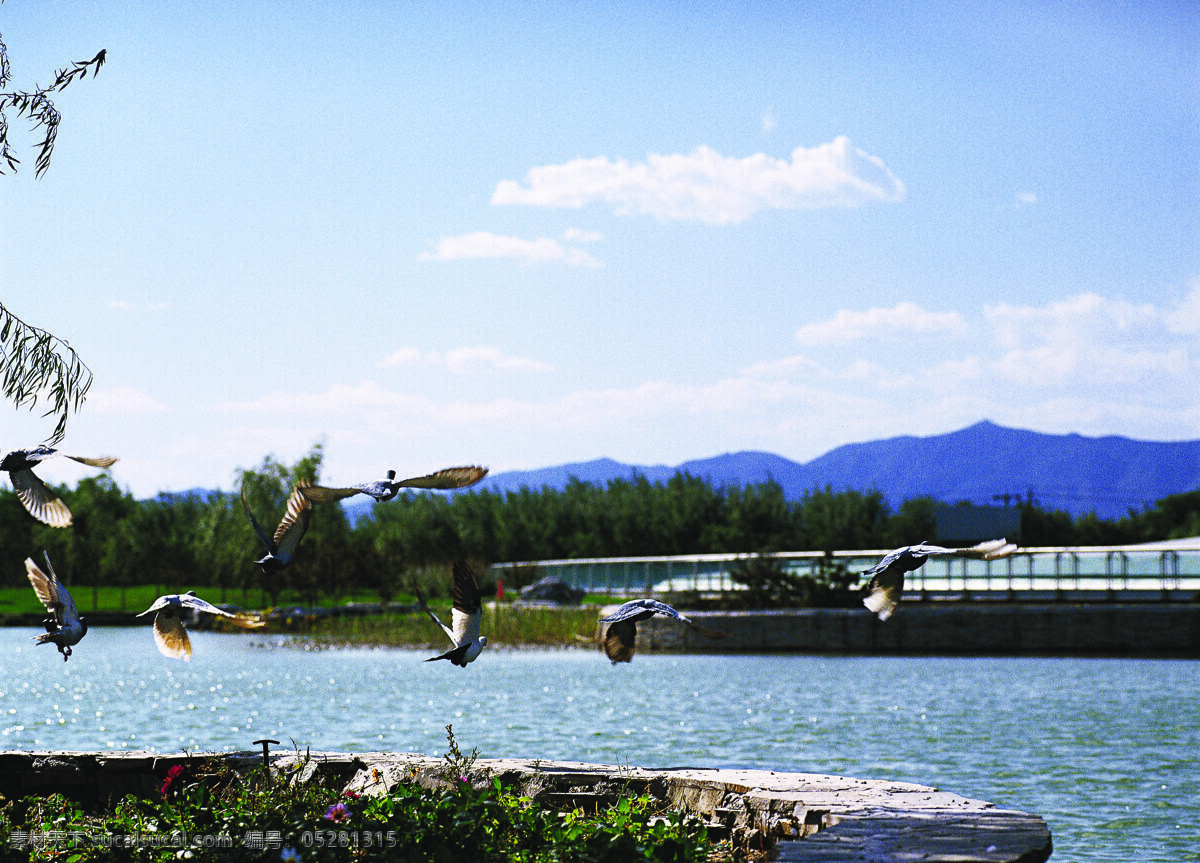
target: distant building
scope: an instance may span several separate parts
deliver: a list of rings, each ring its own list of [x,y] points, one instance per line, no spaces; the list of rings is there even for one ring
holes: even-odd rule
[[[1021,522],[1020,508],[1015,507],[999,507],[962,504],[952,506],[941,504],[934,508],[936,537],[934,541],[945,544],[958,543],[969,544],[1002,537],[1014,541],[1019,541]]]

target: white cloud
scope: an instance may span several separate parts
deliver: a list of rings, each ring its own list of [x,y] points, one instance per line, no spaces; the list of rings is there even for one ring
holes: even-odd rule
[[[507,355],[497,348],[489,346],[467,346],[455,348],[445,352],[432,351],[422,352],[419,348],[407,346],[394,351],[380,362],[380,367],[393,367],[407,365],[444,368],[452,373],[461,375],[489,371],[524,372],[542,372],[552,369],[549,365],[535,360]]]
[[[763,133],[770,133],[777,127],[778,123],[777,119],[772,111],[768,110],[762,116],[760,125]]]
[[[494,192],[491,203],[577,208],[596,201],[612,204],[619,215],[648,214],[663,220],[694,220],[712,224],[740,223],[762,209],[806,209],[856,206],[872,201],[900,202],[905,196],[905,187],[879,159],[854,147],[845,136],[812,148],[797,147],[789,160],[758,154],[740,159],[724,156],[703,145],[690,154],[648,154],[646,162],[633,164],[604,157],[582,158],[561,164],[531,168],[522,184],[511,180],[500,181]]]
[[[418,255],[419,261],[454,261],[470,259],[514,259],[526,264],[560,262],[570,266],[599,267],[601,262],[581,249],[567,246],[552,238],[528,239],[499,235],[484,231],[480,231],[453,237],[443,237],[438,240],[433,252],[424,252]]]
[[[1037,203],[1037,196],[1035,193],[1027,191],[1016,192],[1015,199],[1018,205],[1027,206]]]
[[[1004,303],[984,308],[984,318],[994,327],[994,336],[999,344],[1008,347],[1048,343],[1060,346],[1092,342],[1099,338],[1107,341],[1152,338],[1156,331],[1168,324],[1169,315],[1149,304],[1136,305],[1120,300],[1109,300],[1090,292],[1052,302],[1044,307],[1014,306]]]
[[[930,312],[906,300],[889,309],[873,307],[865,311],[841,310],[830,320],[802,326],[796,331],[796,339],[803,345],[822,345],[848,343],[865,339],[882,339],[905,338],[915,335],[956,335],[965,331],[966,325],[961,315],[955,312]]]
[[[104,389],[92,389],[86,397],[85,409],[96,413],[115,414],[148,413],[164,412],[167,408],[162,403],[143,391],[132,387],[123,386]]]
[[[603,234],[597,232],[584,230],[576,228],[570,228],[562,234],[562,239],[567,242],[576,243],[594,243],[603,240]]]
[[[640,463],[671,463],[737,449],[765,449],[804,461],[840,444],[894,436],[940,434],[987,418],[1006,425],[1059,433],[1118,434],[1157,440],[1200,437],[1200,357],[1192,334],[1167,330],[1165,322],[1178,314],[1180,302],[1146,306],[1085,294],[1039,304],[980,307],[951,322],[956,335],[925,351],[896,349],[896,342],[874,338],[856,341],[845,351],[831,349],[786,355],[695,382],[656,379],[622,387],[581,387],[568,392],[532,386],[503,398],[491,387],[478,396],[454,398],[440,385],[418,394],[368,381],[308,393],[276,392],[252,401],[220,405],[227,413],[220,442],[227,464],[251,464],[266,451],[294,459],[316,440],[325,440],[329,477],[358,482],[389,467],[416,472],[474,460],[498,470],[556,464],[606,455]],[[437,352],[408,347],[393,353],[394,362],[458,370],[515,367],[498,349],[471,347]],[[134,475],[132,459],[121,477]]]

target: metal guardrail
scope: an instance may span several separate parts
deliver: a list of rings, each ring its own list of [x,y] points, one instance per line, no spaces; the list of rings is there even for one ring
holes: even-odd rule
[[[943,556],[931,557],[923,567],[905,576],[907,594],[1022,599],[1038,594],[1063,599],[1136,595],[1164,599],[1189,600],[1200,594],[1200,546],[1156,544],[1152,546],[1058,547],[1025,547],[1005,558],[989,561]],[[745,554],[705,554],[695,555],[554,560],[492,564],[501,576],[505,570],[533,568],[535,579],[552,575],[589,592],[632,595],[672,591],[721,592],[742,589],[730,576],[733,565],[757,556]],[[766,555],[792,574],[816,574],[824,567],[843,565],[851,572],[867,569],[891,549],[828,552],[782,552]]]

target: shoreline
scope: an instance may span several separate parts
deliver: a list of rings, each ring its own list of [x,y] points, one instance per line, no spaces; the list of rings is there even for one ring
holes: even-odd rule
[[[1200,603],[1046,603],[906,602],[892,619],[883,623],[863,609],[821,608],[744,611],[687,611],[688,615],[710,629],[726,633],[726,637],[716,641],[704,638],[673,620],[659,616],[638,623],[637,652],[644,654],[798,654],[903,656],[1086,657],[1109,658],[1200,659]],[[441,640],[421,620],[403,630],[399,626],[359,629],[359,618],[348,618],[346,625],[311,632],[258,630],[236,632],[252,636],[285,636],[300,644],[286,645],[289,649],[317,650],[356,647],[389,647],[420,650],[440,648]],[[539,631],[526,641],[513,632],[510,619],[504,632],[489,630],[486,616],[483,629],[496,649],[597,649],[603,625],[586,623],[591,634]],[[149,627],[150,621],[124,612],[87,616],[90,627]],[[43,615],[9,615],[0,615],[0,625],[40,629]],[[228,631],[202,625],[189,627],[199,631]],[[597,619],[605,609],[596,606]]]
[[[969,863],[1041,863],[1052,855],[1052,834],[1042,817],[918,784],[803,773],[692,767],[656,769],[580,762],[479,758],[470,763],[468,781],[487,784],[497,779],[505,786],[555,808],[596,810],[631,794],[649,794],[673,810],[701,818],[712,832],[746,842],[775,843],[776,860],[829,862],[863,859],[898,863],[914,859],[965,861]],[[447,759],[412,753],[368,752],[236,752],[163,755],[141,751],[84,752],[0,750],[0,793],[8,798],[59,793],[91,803],[107,803],[129,794],[154,796],[171,766],[219,758],[241,774],[269,763],[272,781],[306,782],[317,776],[358,795],[386,794],[403,781],[435,788],[447,785]]]

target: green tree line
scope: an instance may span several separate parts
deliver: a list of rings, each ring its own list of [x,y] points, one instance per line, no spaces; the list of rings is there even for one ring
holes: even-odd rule
[[[404,590],[415,573],[461,556],[484,563],[591,557],[889,548],[935,538],[933,499],[911,499],[891,510],[880,492],[816,490],[790,501],[776,482],[721,488],[682,472],[663,483],[643,478],[613,480],[602,486],[573,481],[562,490],[528,488],[505,494],[485,490],[409,493],[375,506],[352,526],[338,504],[317,504],[296,564],[266,579],[252,562],[263,553],[234,491],[137,500],[105,473],[57,490],[75,517],[71,529],[51,529],[30,518],[11,489],[0,490],[0,585],[16,586],[25,584],[24,558],[48,552],[57,570],[72,584],[112,586],[158,584],[234,590],[260,588],[273,605],[281,590],[297,591],[314,599],[367,591],[385,600]],[[1166,497],[1153,507],[1111,521],[1041,509],[1031,502],[1022,503],[1022,545],[1124,544],[1200,534],[1200,491]],[[290,467],[268,456],[258,467],[238,471],[237,484],[268,533],[278,524],[292,486],[302,478],[319,483],[322,453],[319,446]]]

